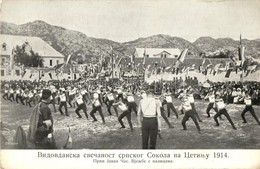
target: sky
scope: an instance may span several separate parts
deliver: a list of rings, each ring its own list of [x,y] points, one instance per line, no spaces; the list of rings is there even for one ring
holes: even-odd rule
[[[222,38],[229,37],[238,40],[241,32],[243,39],[260,39],[260,0],[148,0],[70,0],[2,0],[0,20],[3,21],[18,24],[22,24],[36,20],[42,20],[52,25],[61,26],[67,29],[75,30],[84,33],[89,37],[102,38],[108,39],[119,42],[125,42],[142,37],[146,37],[158,34],[164,34],[172,36],[181,37],[193,43],[198,38],[204,36],[210,36],[214,38]]]

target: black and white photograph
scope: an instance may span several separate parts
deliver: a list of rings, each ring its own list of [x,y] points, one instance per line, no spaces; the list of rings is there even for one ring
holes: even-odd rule
[[[260,150],[260,6],[260,0],[173,0],[139,0],[74,0],[2,0],[0,17],[1,93],[1,150],[8,150],[140,150],[146,149],[169,150],[209,150],[213,149],[232,150]],[[218,154],[222,157],[226,154]]]

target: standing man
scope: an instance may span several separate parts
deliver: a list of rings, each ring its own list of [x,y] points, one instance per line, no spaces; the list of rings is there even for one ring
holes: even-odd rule
[[[100,99],[99,100],[99,95],[96,91],[93,96],[92,107],[92,111],[91,109],[90,115],[93,119],[93,122],[96,122],[97,120],[95,116],[94,117],[94,113],[96,113],[98,111],[102,119],[104,125],[105,123],[105,121],[101,106]]]
[[[119,123],[121,124],[121,128],[125,128],[125,126],[122,120],[125,116],[126,117],[130,127],[131,131],[133,131],[133,126],[131,120],[131,113],[128,108],[126,104],[121,101],[120,101],[116,103],[113,103],[113,106],[118,106],[119,108],[122,112],[122,113],[118,118]]]
[[[254,110],[252,106],[252,99],[249,95],[248,91],[246,91],[244,99],[245,104],[246,104],[245,108],[241,114],[242,120],[243,118],[243,123],[247,123],[246,118],[245,120],[245,116],[246,112],[247,112],[249,111],[254,118],[258,124],[259,126],[260,124],[259,119],[258,119]]]
[[[198,122],[202,122],[202,120],[201,120],[195,107],[195,102],[193,92],[192,88],[191,90],[190,88],[187,92],[187,97],[195,114],[196,118],[200,121]]]
[[[179,119],[178,114],[172,102],[172,97],[170,91],[166,91],[168,92],[165,94],[165,99],[163,103],[163,105],[166,104],[167,105],[168,119],[170,116],[170,110],[172,110],[175,114],[178,120],[178,117]]]
[[[135,113],[137,117],[137,105],[134,99],[134,98],[133,94],[129,91],[127,94],[127,98],[128,108],[131,114],[132,111],[136,112]]]
[[[42,93],[41,102],[38,104],[36,106],[31,114],[30,119],[30,123],[28,135],[29,140],[33,142],[35,144],[35,148],[38,149],[55,149],[56,145],[55,140],[53,136],[53,120],[50,108],[49,109],[48,104],[50,104],[50,101],[51,91],[47,89],[44,89]]]
[[[152,149],[156,149],[156,145],[158,130],[160,133],[161,129],[161,118],[160,105],[160,101],[154,97],[154,86],[150,86],[150,90],[148,90],[147,95],[147,97],[143,98],[140,102],[138,110],[138,116],[137,114],[138,124],[140,127],[141,123],[141,115],[143,116],[142,123],[142,148],[144,149],[148,149],[148,148]]]
[[[114,99],[115,101],[114,96],[111,90],[110,92],[108,89],[107,94],[106,96],[108,101],[107,108],[109,115],[112,115],[111,111],[111,107],[113,107],[117,117],[118,117],[118,112],[116,107],[114,107],[116,106],[112,104],[115,102]]]
[[[215,100],[215,96],[213,92],[214,91],[209,91],[209,92],[205,97],[204,99],[208,99],[207,98],[209,99],[209,103],[207,107],[206,112],[208,116],[207,116],[209,119],[210,115],[210,110],[213,109],[217,112],[217,111],[214,107]]]
[[[80,110],[83,110],[84,113],[87,119],[88,119],[87,110],[86,105],[82,96],[79,92],[80,91],[77,91],[74,99],[73,102],[76,102],[77,106],[76,110],[75,111],[75,112],[78,116],[78,118],[82,118],[82,117],[79,113]]]
[[[225,117],[226,115],[226,117],[232,126],[235,131],[236,129],[236,128],[227,111],[225,107],[225,104],[222,98],[221,99],[219,94],[218,96],[217,94],[216,99],[215,105],[217,109],[217,114],[214,115],[214,119],[216,123],[216,126],[219,126],[219,123],[217,119],[219,117],[223,114]]]
[[[60,102],[58,110],[60,111],[61,115],[65,114],[62,112],[62,107],[66,108],[65,109],[65,112],[66,116],[69,116],[67,108],[67,99],[65,89],[61,89],[60,92],[60,94],[58,96],[60,100]]]
[[[201,130],[198,122],[197,121],[197,117],[196,119],[195,114],[188,99],[184,94],[180,99],[181,99],[181,103],[182,101],[180,108],[178,109],[182,109],[185,113],[184,116],[182,120],[183,130],[187,130],[186,126],[186,122],[187,122],[189,118],[191,118],[195,124],[199,133],[201,133]]]

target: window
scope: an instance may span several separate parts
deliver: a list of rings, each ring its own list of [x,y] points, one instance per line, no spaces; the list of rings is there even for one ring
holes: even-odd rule
[[[147,54],[146,57],[149,58],[149,54]]]
[[[52,66],[52,60],[50,60],[50,66]]]
[[[4,70],[1,70],[1,76],[4,76],[5,75]]]
[[[1,65],[4,65],[5,61],[5,58],[1,58]]]
[[[20,70],[15,70],[17,76],[20,76]]]
[[[168,55],[164,54],[164,58],[166,58],[166,56]]]
[[[56,60],[56,65],[58,65],[59,64],[59,60]]]
[[[161,58],[163,58],[163,54],[161,54]]]
[[[2,46],[2,50],[5,51],[6,51],[6,43],[3,43]]]

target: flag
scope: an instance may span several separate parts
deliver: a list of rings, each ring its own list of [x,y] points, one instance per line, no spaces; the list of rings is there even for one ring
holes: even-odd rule
[[[239,59],[242,63],[242,65],[245,59],[244,53],[245,51],[245,47],[243,46],[241,46],[237,49],[239,50],[238,55],[239,53]]]
[[[49,73],[50,79],[52,79],[52,75],[53,74]]]
[[[26,73],[25,69],[24,72],[22,74],[22,79]]]
[[[248,73],[252,73],[252,71],[256,69],[257,65],[250,65],[252,66],[248,66],[247,71],[245,77],[246,77],[250,74]]]
[[[220,66],[221,66],[220,62],[218,65],[217,63],[214,67],[213,77],[214,76],[216,75],[214,74],[217,74]]]
[[[144,52],[143,56],[144,54],[143,59],[143,64],[145,67],[146,61],[146,50],[145,48]]]
[[[230,69],[228,69],[225,75],[225,78],[229,78],[230,75],[232,71],[231,67]]]
[[[186,54],[188,50],[189,49],[184,49],[179,56],[177,60],[181,62],[184,62]]]
[[[72,139],[70,129],[69,127],[69,131],[67,141],[63,148],[66,149],[72,149],[73,148],[72,143]]]
[[[72,55],[70,54],[67,59],[65,65],[66,67],[67,65],[70,60]]]

